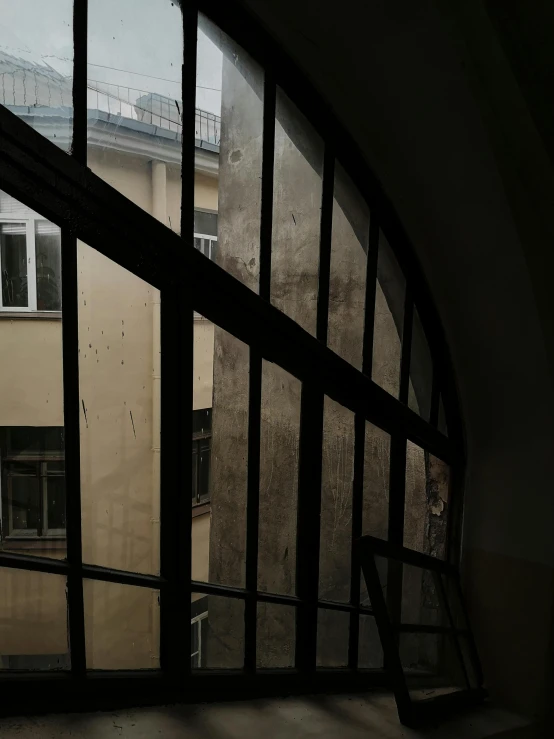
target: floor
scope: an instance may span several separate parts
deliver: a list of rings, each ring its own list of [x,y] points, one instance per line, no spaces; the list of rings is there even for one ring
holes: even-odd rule
[[[422,731],[408,730],[399,724],[393,699],[390,695],[372,693],[363,695],[290,698],[190,706],[179,706],[137,709],[106,713],[72,714],[4,719],[0,719],[0,739],[44,739],[70,737],[74,739],[154,739],[158,736],[170,739],[247,739],[254,736],[269,739],[302,739],[310,737],[321,739],[421,739],[527,739],[526,721],[516,715],[490,707],[485,707]]]

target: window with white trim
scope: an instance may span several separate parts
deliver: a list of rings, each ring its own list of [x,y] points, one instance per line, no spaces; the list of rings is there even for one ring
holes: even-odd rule
[[[1,279],[0,302],[0,311],[61,311],[61,240],[60,229],[5,193],[0,191],[0,273]]]
[[[215,261],[215,256],[217,244],[217,213],[214,212],[195,209],[194,214],[194,247],[210,259]]]

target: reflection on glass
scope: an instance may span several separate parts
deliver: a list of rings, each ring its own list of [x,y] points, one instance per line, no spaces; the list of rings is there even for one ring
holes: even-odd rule
[[[410,365],[410,379],[408,395],[408,406],[426,420],[430,421],[431,398],[433,378],[433,364],[429,347],[417,308],[414,308]]]
[[[278,88],[276,104],[274,177],[272,250],[271,302],[313,335],[316,331],[321,203],[323,156],[323,143],[312,127],[284,93]]]
[[[467,683],[463,666],[453,636],[444,634],[410,633],[400,633],[399,638],[399,652],[411,698],[415,700],[422,700],[432,698],[442,694],[467,689]]]
[[[22,223],[1,223],[0,228],[0,262],[2,274],[2,306],[11,308],[28,307],[27,245],[26,240],[26,225]]]
[[[159,667],[159,592],[151,589],[108,582],[84,580],[83,586],[84,596],[86,655],[88,668],[109,670],[128,669],[146,669]]]
[[[37,284],[37,309],[43,311],[61,311],[61,233],[58,227],[46,221],[37,221],[35,223],[36,280]]]
[[[369,230],[369,208],[359,192],[341,166],[337,162],[335,174],[330,275],[328,346],[359,370],[362,365],[362,357],[366,279],[366,270]]]
[[[197,216],[195,220],[195,246],[224,269],[253,290],[258,292],[263,114],[263,73],[259,66],[234,42],[204,16],[200,15],[198,30],[195,127],[196,145],[195,187],[194,202],[196,210],[218,213],[217,233],[196,230],[204,227]]]
[[[362,615],[359,618],[359,640],[358,663],[358,668],[383,669],[383,652],[379,635],[374,616]]]
[[[258,586],[261,590],[289,594],[295,594],[296,570],[296,534],[301,382],[277,365],[264,361],[262,367],[262,392],[261,415],[259,516],[258,567]]]
[[[72,92],[73,42],[73,0],[49,0],[47,12],[42,0],[20,0],[20,2],[4,3],[0,33],[0,103],[25,122],[62,149],[69,151],[71,143],[73,108]]]
[[[407,446],[404,536],[404,546],[434,556],[444,559],[446,555],[446,545],[450,473],[448,465],[408,440]]]
[[[372,370],[372,379],[384,389],[396,398],[399,394],[400,380],[401,342],[403,330],[403,322],[405,298],[405,279],[392,250],[381,232],[379,243],[376,290],[373,351]]]
[[[322,492],[321,501],[321,537],[319,579],[319,597],[327,600],[347,602],[350,597],[350,584],[352,508],[352,494],[354,455],[354,413],[325,396],[323,428]]]
[[[14,569],[0,569],[0,591],[2,595],[0,606],[0,670],[50,670],[70,668],[70,661],[67,626],[66,578],[57,575]]]
[[[318,608],[316,666],[321,667],[345,667],[348,663],[348,650],[350,613]]]
[[[244,661],[244,604],[242,600],[211,595],[208,596],[193,592],[191,606],[191,668],[197,668],[219,669],[242,668]]]
[[[159,409],[160,374],[159,293],[148,284],[83,243],[78,242],[79,345],[82,517],[83,558],[85,562],[125,570],[155,574],[159,573],[159,466],[160,444]]]
[[[197,313],[194,318],[193,433],[193,445],[197,445],[197,456],[193,453],[193,461],[196,465],[193,494],[192,549],[192,579],[240,587],[244,587],[245,569],[247,471],[249,367],[249,347]]]
[[[260,668],[282,668],[293,667],[295,662],[296,626],[296,611],[294,607],[258,602],[257,607],[257,633],[256,666]]]
[[[87,122],[88,130],[87,162],[92,171],[146,211],[176,232],[180,231],[182,98],[181,91],[181,74],[183,47],[180,3],[161,0],[142,2],[135,0],[88,0]]]
[[[441,595],[438,587],[437,574],[429,570],[419,568],[406,564],[402,564],[402,592],[401,619],[402,623],[441,626],[449,626],[447,615],[442,606]]]

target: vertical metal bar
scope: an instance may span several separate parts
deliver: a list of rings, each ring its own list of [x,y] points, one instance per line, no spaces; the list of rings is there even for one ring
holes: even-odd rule
[[[324,154],[320,230],[320,242],[319,265],[317,316],[316,336],[322,343],[327,343],[329,298],[331,252],[334,184],[335,154],[333,148],[326,141]]]
[[[399,401],[407,405],[408,401],[410,375],[411,355],[414,305],[410,290],[406,286],[404,313],[401,358]]]
[[[358,607],[360,603],[360,585],[361,571],[358,540],[362,534],[363,512],[363,490],[366,422],[362,414],[356,414],[354,421],[354,463],[352,513],[351,570],[350,603]],[[368,248],[366,264],[366,288],[364,312],[364,330],[362,346],[362,372],[371,376],[373,345],[375,303],[379,229],[377,217],[372,213],[370,217]],[[359,611],[351,611],[350,616],[349,643],[349,653],[348,664],[351,669],[357,668],[359,651]]]
[[[377,271],[379,248],[379,222],[376,214],[373,211],[370,216],[370,223],[368,249],[366,265],[366,285],[364,315],[364,328],[362,362],[362,372],[371,378],[372,371],[374,328]]]
[[[167,587],[160,593],[160,666],[175,680],[187,680],[190,675],[190,615],[191,593],[191,558],[192,504],[186,493],[192,478],[192,456],[191,449],[193,410],[193,357],[194,323],[191,276],[177,274],[173,283],[161,288],[161,353],[160,516],[160,573],[167,581]],[[197,6],[191,2],[182,5],[184,42],[182,76],[182,156],[181,237],[185,243],[184,248],[191,248],[194,229],[194,158],[195,154],[194,121],[196,81],[197,35]]]
[[[362,533],[363,507],[363,487],[364,465],[365,435],[365,419],[362,414],[356,413],[354,420],[354,461],[352,513],[351,564],[351,576],[350,601],[352,605],[359,606],[360,602],[360,580],[361,572],[358,551],[359,553],[358,541]],[[359,613],[356,609],[350,613],[349,648],[348,666],[352,669],[357,668],[359,648]]]
[[[276,88],[275,81],[271,73],[266,70],[264,78],[263,123],[262,168],[261,201],[260,234],[260,260],[259,283],[259,294],[262,299],[269,301],[271,292],[271,253],[274,173],[275,129],[276,97]]]
[[[246,563],[245,582],[248,595],[245,604],[245,639],[244,662],[245,670],[254,671],[256,666],[257,623],[257,603],[255,595],[257,590],[258,570],[259,501],[260,459],[261,413],[262,357],[256,350],[250,347],[249,395],[248,424],[247,518],[246,539]]]
[[[309,672],[315,670],[317,643],[317,606],[319,582],[320,523],[321,499],[323,423],[324,399],[322,391],[316,386],[303,384],[301,397],[298,490],[296,586],[298,596],[302,601],[297,610],[296,627],[296,668],[304,672]]]
[[[390,453],[389,502],[388,541],[394,546],[402,546],[404,521],[406,461],[407,443],[406,438],[394,433],[391,438]],[[387,575],[387,603],[392,623],[399,623],[401,619],[402,589],[403,566],[401,562],[389,560]]]
[[[256,598],[258,570],[259,495],[260,461],[262,360],[261,354],[250,346],[249,381],[248,439],[247,511],[246,548],[246,588],[249,592],[245,605],[245,641],[244,664],[246,670],[254,672],[256,663],[257,621],[257,603]],[[264,77],[262,167],[260,225],[260,249],[259,294],[262,299],[269,301],[271,297],[271,261],[274,173],[276,94],[276,85],[272,73],[266,70]]]
[[[86,669],[86,658],[82,564],[82,530],[81,510],[79,373],[78,350],[78,292],[77,239],[66,227],[61,230],[61,262],[62,266],[61,287],[63,316],[62,321],[62,344],[64,419],[65,434],[66,518],[67,558],[70,568],[67,585],[69,635],[72,673],[76,676],[84,676]],[[88,0],[74,0],[73,15],[73,33],[74,49],[73,72],[73,124],[71,154],[80,164],[86,165],[87,133],[86,128],[86,104],[87,88],[86,83],[88,36]]]
[[[71,668],[74,675],[83,677],[86,666],[83,585],[81,571],[82,559],[81,511],[80,446],[80,404],[79,400],[78,325],[78,292],[77,241],[74,235],[64,227],[61,233],[61,255],[62,267],[61,284],[63,315],[62,324],[63,396],[64,403],[66,499],[67,541],[67,558],[70,568],[67,585],[68,599],[68,615],[71,661]]]
[[[87,60],[88,38],[88,0],[74,0],[73,25],[74,56],[73,65],[73,126],[71,151],[73,158],[85,166],[87,159]]]

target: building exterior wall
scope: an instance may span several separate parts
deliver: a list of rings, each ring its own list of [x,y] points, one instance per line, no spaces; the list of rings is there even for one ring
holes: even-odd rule
[[[88,246],[79,242],[78,251],[81,424],[81,472],[83,560],[88,563],[145,573],[159,573],[159,489],[156,462],[159,446],[155,430],[159,420],[159,353],[154,352],[159,338],[159,292]],[[59,317],[39,319],[30,314],[13,318],[0,314],[0,426],[63,426],[62,323]],[[100,669],[126,669],[156,667],[158,658],[158,593],[145,589],[99,582],[84,582],[88,667]],[[68,652],[65,578],[16,570],[0,571],[0,655],[64,655]],[[142,208],[154,213],[152,163],[110,150],[89,149],[89,165],[93,171]],[[213,325],[202,318],[194,323],[195,386],[194,409],[212,407]],[[208,579],[209,512],[193,519],[193,578]],[[167,167],[165,215],[175,231],[180,227],[180,174],[177,167]],[[217,211],[217,179],[198,175],[198,206]],[[65,558],[62,541],[57,548],[33,549],[33,553]]]

